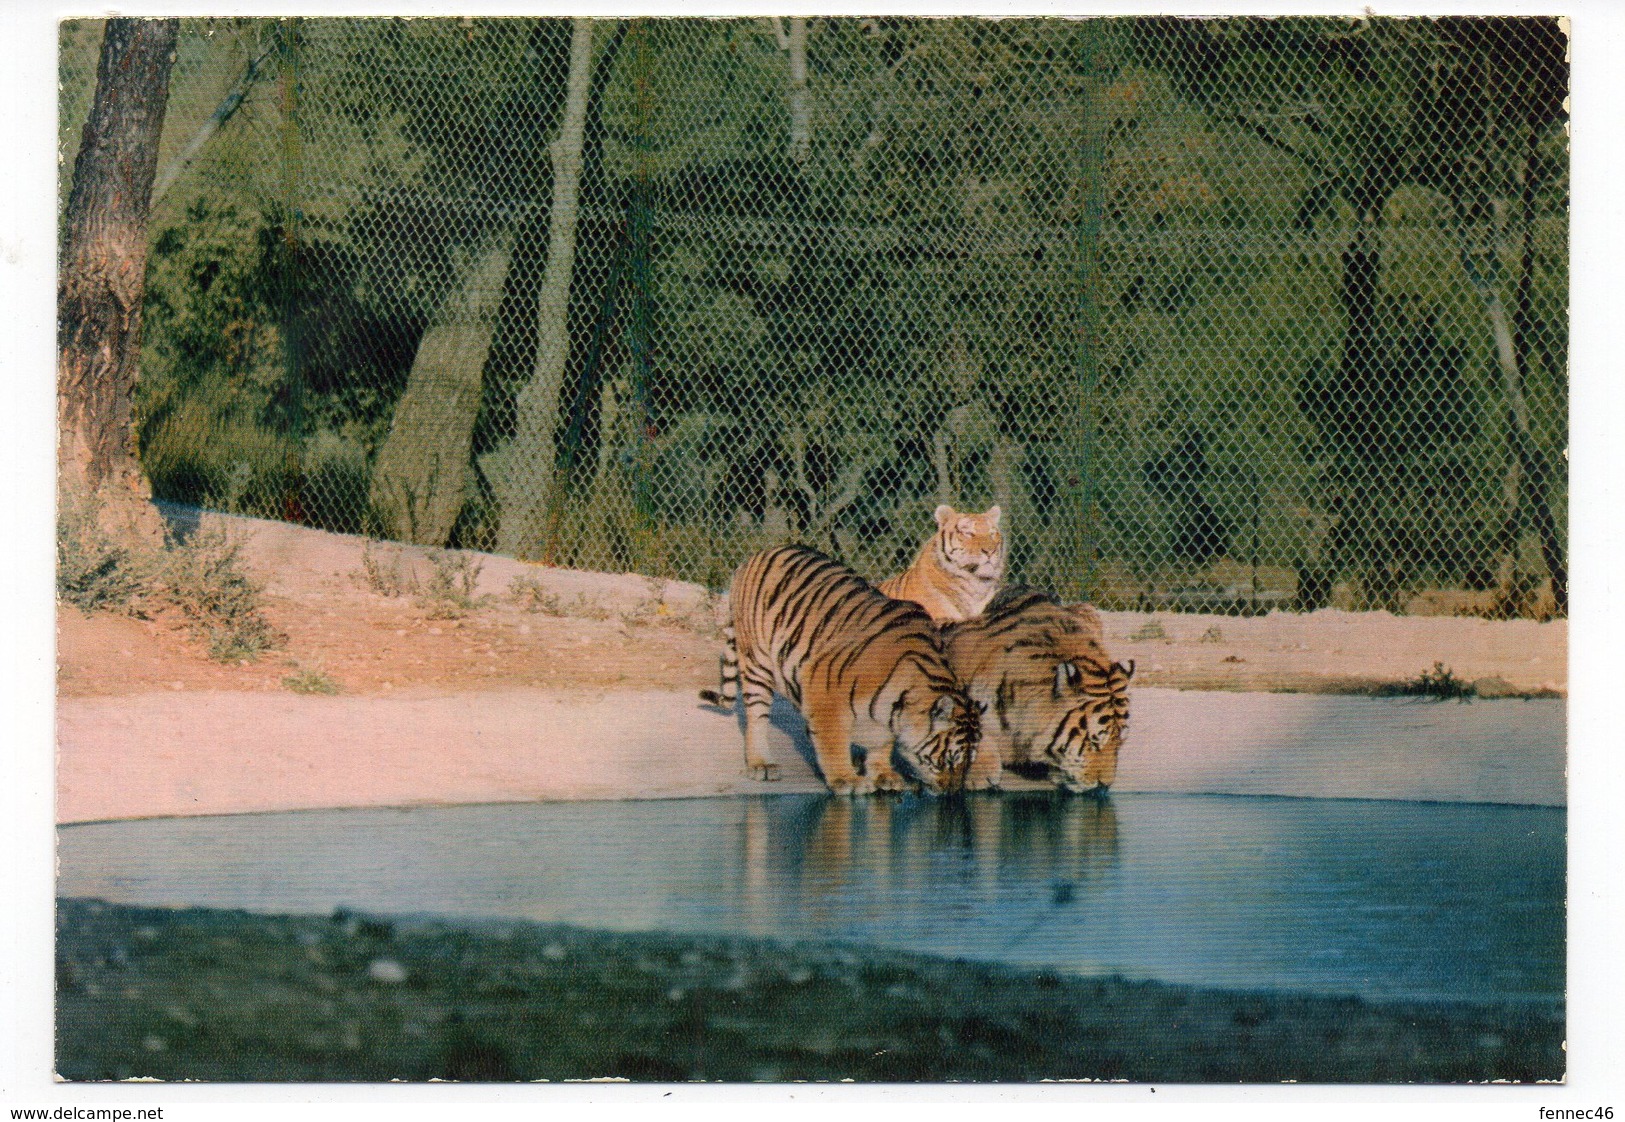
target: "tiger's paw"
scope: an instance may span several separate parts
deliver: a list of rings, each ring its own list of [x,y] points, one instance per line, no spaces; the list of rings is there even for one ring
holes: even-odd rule
[[[900,792],[908,790],[911,785],[905,777],[894,769],[887,768],[875,772],[872,777],[874,789],[883,792]]]
[[[851,796],[872,794],[875,789],[875,782],[867,776],[854,775],[848,776],[839,776],[829,780],[829,786],[833,794]]]
[[[764,761],[759,761],[748,764],[748,771],[750,778],[764,782],[774,782],[780,780],[780,768],[778,764]]]
[[[996,775],[975,775],[967,776],[963,788],[968,791],[983,791],[998,792],[1001,788],[1001,776]]]

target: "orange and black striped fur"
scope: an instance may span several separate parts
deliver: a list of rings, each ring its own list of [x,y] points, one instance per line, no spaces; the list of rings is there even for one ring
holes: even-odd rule
[[[1103,648],[1103,630],[1094,609],[1087,604],[1063,605],[1042,592],[1015,588],[999,594],[980,617],[941,628],[952,668],[977,702],[985,706],[980,751],[965,780],[968,789],[998,786],[1003,767],[1041,766],[1052,783],[1070,790],[1103,793],[1115,781],[1119,754],[1129,719],[1128,685],[1135,666],[1112,661]]]
[[[979,730],[977,710],[952,676],[934,624],[918,605],[888,598],[848,568],[809,548],[789,546],[767,549],[744,562],[731,585],[731,614],[719,691],[701,691],[703,700],[730,709],[742,693],[745,712],[745,757],[750,774],[760,779],[776,779],[777,765],[767,758],[765,739],[774,691],[794,702],[806,720],[824,780],[833,792],[854,794],[904,788],[907,779],[891,765],[893,745],[903,768],[935,794],[959,789],[975,752]],[[853,768],[852,744],[866,749],[863,774]]]
[[[933,512],[938,531],[926,541],[908,569],[878,585],[879,590],[891,597],[918,603],[937,622],[970,619],[980,614],[996,594],[1003,578],[1006,553],[1005,542],[999,527],[1001,511],[997,505],[980,514],[960,512],[947,505],[940,505]]]

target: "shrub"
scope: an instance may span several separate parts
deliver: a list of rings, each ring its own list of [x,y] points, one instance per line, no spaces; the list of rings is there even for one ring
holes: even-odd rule
[[[284,677],[282,681],[284,687],[295,693],[310,695],[338,695],[341,691],[339,685],[322,671],[311,668],[302,668],[293,674]]]
[[[427,588],[418,601],[432,619],[456,619],[483,605],[485,599],[477,595],[478,577],[482,567],[481,563],[473,561],[468,553],[447,550],[430,555],[431,569]]]
[[[208,643],[210,656],[220,661],[252,660],[265,651],[281,646],[286,637],[275,631],[260,612],[263,588],[241,569],[240,547],[220,528],[198,530],[188,540],[165,551],[161,574],[161,596],[187,617],[194,632]]]
[[[1435,662],[1433,669],[1424,671],[1414,679],[1385,687],[1380,693],[1385,696],[1400,696],[1423,697],[1441,700],[1448,699],[1468,700],[1476,695],[1473,685],[1455,677],[1452,671],[1441,662]]]
[[[1160,640],[1166,639],[1167,635],[1160,621],[1151,619],[1135,632],[1129,636],[1129,640],[1134,642]]]
[[[101,610],[135,614],[139,612],[139,599],[152,582],[154,558],[117,541],[100,527],[94,502],[60,495],[57,522],[57,558],[56,589],[59,600],[74,605],[86,613]]]
[[[398,546],[389,546],[374,540],[369,540],[363,548],[362,563],[367,586],[375,592],[389,598],[396,598],[409,591],[416,591],[416,585],[409,571],[403,573],[401,564],[402,552]]]

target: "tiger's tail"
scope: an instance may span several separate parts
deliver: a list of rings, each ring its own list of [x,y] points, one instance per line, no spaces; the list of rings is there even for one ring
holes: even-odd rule
[[[723,629],[725,645],[720,657],[720,681],[718,690],[703,689],[699,691],[701,701],[732,712],[739,695],[739,663],[735,631],[731,624]]]

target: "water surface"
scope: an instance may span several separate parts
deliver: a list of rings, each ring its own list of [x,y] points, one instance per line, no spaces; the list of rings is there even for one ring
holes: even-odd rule
[[[1356,994],[1375,998],[1560,1000],[1564,985],[1564,811],[1549,807],[1149,794],[1115,796],[1107,802],[1040,794],[937,800],[913,797],[845,800],[820,795],[325,811],[86,824],[60,828],[58,894],[152,905],[234,907],[270,913],[327,913],[337,907],[384,913],[520,919],[603,928],[849,940],[926,953],[1209,986]]]

